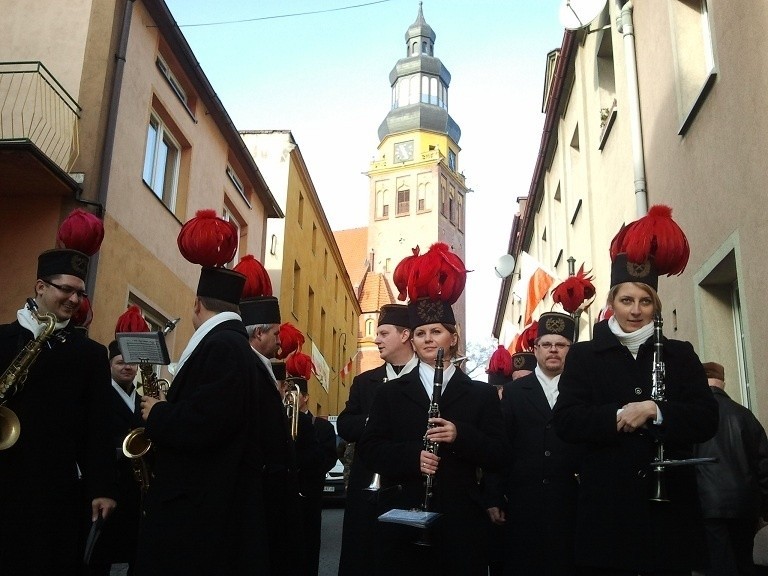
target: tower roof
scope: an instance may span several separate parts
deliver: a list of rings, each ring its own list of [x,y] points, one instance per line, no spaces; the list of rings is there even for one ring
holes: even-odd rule
[[[433,29],[426,22],[423,15],[422,2],[419,2],[418,14],[416,20],[408,29],[405,35],[406,43],[410,43],[412,39],[423,37],[428,38],[433,44],[436,38],[436,35]]]

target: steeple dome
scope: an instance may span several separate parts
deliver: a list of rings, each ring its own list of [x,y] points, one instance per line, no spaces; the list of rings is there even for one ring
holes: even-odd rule
[[[448,91],[451,75],[439,59],[434,56],[435,31],[425,21],[420,1],[416,20],[408,29],[405,35],[406,45],[406,57],[399,60],[390,73],[389,77],[392,90],[392,108],[378,129],[379,140],[384,140],[388,135],[413,130],[425,130],[448,135],[457,145],[462,131],[448,113]]]

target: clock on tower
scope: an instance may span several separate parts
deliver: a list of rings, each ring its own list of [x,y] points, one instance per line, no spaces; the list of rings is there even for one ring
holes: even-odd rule
[[[395,143],[394,148],[394,162],[403,162],[413,160],[414,142],[413,140],[404,141]]]

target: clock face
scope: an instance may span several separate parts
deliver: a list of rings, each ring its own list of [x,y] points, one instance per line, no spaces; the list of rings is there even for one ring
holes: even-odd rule
[[[409,161],[413,159],[414,144],[413,140],[406,141],[395,143],[394,148],[394,162],[402,162]]]

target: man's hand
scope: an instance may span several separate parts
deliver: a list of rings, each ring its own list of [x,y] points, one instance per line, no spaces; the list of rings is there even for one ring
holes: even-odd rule
[[[656,420],[657,414],[657,407],[654,401],[650,400],[639,402],[632,402],[627,404],[620,409],[617,414],[617,431],[622,432],[633,432],[642,427],[646,427],[648,422]]]
[[[505,512],[501,509],[497,507],[492,507],[487,509],[488,516],[493,524],[499,525],[503,525],[506,520],[505,516]]]
[[[166,399],[165,395],[161,390],[159,394],[160,396],[159,400],[150,396],[142,396],[141,403],[141,415],[143,420],[146,421],[153,406],[159,402],[164,402]]]
[[[438,466],[440,458],[436,455],[426,450],[422,450],[420,454],[420,473],[425,474],[432,475],[436,473]]]
[[[451,422],[442,418],[429,418],[428,422],[435,425],[433,428],[429,428],[426,433],[429,440],[433,442],[444,443],[450,443],[454,442],[457,436],[457,431],[455,425]]]
[[[116,501],[110,498],[101,497],[92,499],[92,521],[96,521],[100,513],[105,520],[117,505]]]

